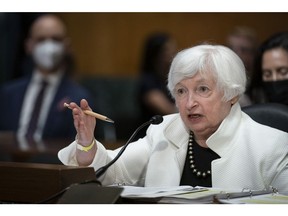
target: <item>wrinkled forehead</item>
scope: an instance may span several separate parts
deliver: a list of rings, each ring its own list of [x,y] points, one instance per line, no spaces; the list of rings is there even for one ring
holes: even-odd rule
[[[200,83],[203,82],[208,82],[206,81],[213,83],[211,82],[216,83],[217,81],[217,73],[216,73],[209,67],[205,67],[207,68],[203,68],[200,70],[194,71],[190,76],[184,77],[183,76],[182,80],[188,79],[192,79]]]
[[[185,74],[183,78],[182,76],[182,79],[197,77],[201,77],[203,79],[214,79],[214,81],[217,77],[217,74],[215,70],[216,70],[214,64],[210,61],[206,59],[202,59],[203,61],[204,62],[199,61],[199,63],[195,63],[186,68],[182,68],[183,70],[184,71],[180,71],[181,69],[178,72]]]
[[[195,84],[206,84],[204,83],[215,84],[216,82],[216,80],[213,74],[210,73],[212,72],[198,72],[196,73],[192,76],[190,77],[186,77],[179,81],[176,85],[181,84],[181,82],[186,81],[191,81]]]

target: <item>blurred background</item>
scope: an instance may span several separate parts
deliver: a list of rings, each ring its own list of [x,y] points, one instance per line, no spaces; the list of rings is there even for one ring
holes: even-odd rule
[[[73,46],[79,69],[83,75],[90,74],[117,76],[136,76],[138,75],[142,46],[145,39],[150,33],[157,32],[166,32],[172,35],[177,41],[179,50],[183,49],[204,41],[209,41],[224,44],[228,33],[235,26],[249,26],[255,30],[260,43],[273,33],[280,31],[288,30],[288,13],[64,13],[59,15],[66,21]]]
[[[143,42],[150,33],[157,32],[166,32],[170,34],[177,40],[178,48],[180,50],[205,41],[224,44],[228,33],[235,26],[247,26],[252,28],[256,31],[259,43],[275,32],[287,30],[288,13],[266,13],[262,12],[256,13],[222,13],[218,12],[212,13],[147,13],[124,13],[120,12],[116,13],[107,13],[103,12],[93,13],[70,13],[57,13],[66,23],[77,65],[77,75],[88,75],[125,76],[134,77],[138,75],[140,61]],[[24,52],[23,41],[27,33],[30,24],[40,13],[0,13],[0,20],[1,32],[0,36],[1,60],[0,64],[1,70],[1,82],[11,78],[18,76],[21,59]]]

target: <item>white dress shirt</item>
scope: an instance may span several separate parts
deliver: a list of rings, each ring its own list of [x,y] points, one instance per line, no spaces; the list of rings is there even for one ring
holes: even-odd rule
[[[63,74],[64,73],[60,71],[56,73],[50,74],[46,76],[37,71],[34,71],[30,82],[27,88],[21,110],[19,127],[17,132],[17,136],[21,141],[25,140],[25,136],[27,131],[32,114],[36,100],[36,98],[40,90],[42,81],[45,80],[49,83],[48,84],[45,91],[41,110],[36,131],[34,135],[35,142],[40,142],[42,138],[42,134],[49,111]],[[25,142],[19,142],[23,144],[22,148],[27,148]]]

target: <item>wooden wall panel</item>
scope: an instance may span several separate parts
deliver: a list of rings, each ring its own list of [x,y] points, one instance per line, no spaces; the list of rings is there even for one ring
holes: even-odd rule
[[[288,13],[187,13],[105,13],[101,12],[93,13],[79,13],[62,13],[58,14],[67,22],[69,34],[72,42],[72,47],[75,54],[79,71],[81,75],[93,74],[97,75],[118,76],[137,76],[143,42],[148,34],[155,31],[165,31],[174,36],[178,43],[178,48],[183,49],[197,43],[208,40],[215,43],[225,43],[225,37],[228,31],[235,25],[245,25],[253,28],[258,32],[259,41],[262,41],[271,34],[278,31],[288,30]]]

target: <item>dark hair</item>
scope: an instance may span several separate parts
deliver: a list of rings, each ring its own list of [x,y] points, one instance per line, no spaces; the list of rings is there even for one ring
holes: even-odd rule
[[[167,41],[169,41],[170,37],[167,33],[154,33],[147,38],[144,44],[142,60],[141,71],[143,73],[151,73],[155,72],[156,68],[156,66],[163,50],[163,48]]]
[[[249,89],[248,90],[248,94],[250,94],[250,97],[257,102],[257,95],[253,95],[253,91],[256,89],[262,89],[263,87],[262,74],[262,59],[265,52],[272,49],[279,48],[283,48],[288,54],[288,31],[283,31],[285,32],[279,32],[271,36],[262,43],[258,49],[256,53],[254,64],[254,72],[251,80],[251,84]]]
[[[262,61],[263,55],[266,51],[277,48],[283,48],[288,54],[288,32],[286,31],[284,32],[276,33],[263,42],[258,49],[257,53],[256,54],[254,69],[254,76],[252,79],[252,85],[258,87],[262,86]]]
[[[288,53],[288,33],[286,30],[285,32],[281,32],[274,35],[273,35],[265,41],[263,43],[260,47],[260,52],[263,55],[264,52],[271,49],[278,48],[282,48],[286,50]]]

